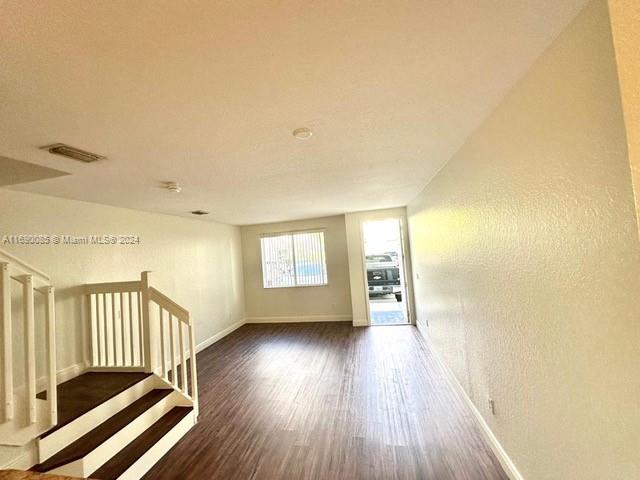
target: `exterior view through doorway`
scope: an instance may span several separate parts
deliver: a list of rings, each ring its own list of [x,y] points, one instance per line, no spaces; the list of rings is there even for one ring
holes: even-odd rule
[[[400,219],[395,217],[390,219],[365,221],[362,229],[365,258],[370,325],[405,325],[409,323],[408,302],[405,273],[406,272]]]

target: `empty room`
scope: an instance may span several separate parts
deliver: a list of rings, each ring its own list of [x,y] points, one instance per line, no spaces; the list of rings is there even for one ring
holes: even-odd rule
[[[340,0],[1,0],[0,15],[0,480],[640,480],[640,3],[636,0]]]

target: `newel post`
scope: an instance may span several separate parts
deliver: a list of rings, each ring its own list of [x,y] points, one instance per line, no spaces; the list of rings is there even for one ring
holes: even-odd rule
[[[2,345],[0,345],[2,349],[3,365],[4,370],[3,375],[3,387],[2,389],[4,394],[3,403],[4,421],[9,421],[13,419],[14,410],[13,401],[13,367],[12,336],[11,303],[11,297],[9,265],[3,261],[0,265],[0,318],[2,330]]]
[[[149,284],[149,277],[150,271],[144,271],[141,275],[141,308],[143,328],[144,367],[146,372],[151,373],[155,370],[157,362],[155,348],[155,344],[152,340],[155,334],[154,329],[150,320],[150,307]]]
[[[48,393],[51,421],[51,426],[55,426],[58,422],[57,418],[58,414],[57,401],[57,384],[56,349],[56,334],[55,311],[55,289],[51,286],[45,286],[46,310],[46,332],[48,347]]]

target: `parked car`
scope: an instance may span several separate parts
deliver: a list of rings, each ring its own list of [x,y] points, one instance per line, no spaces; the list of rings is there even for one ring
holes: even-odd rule
[[[385,254],[383,255],[367,255],[366,258],[368,289],[369,298],[377,296],[389,294],[394,294],[399,303],[402,299],[402,295],[399,266],[390,255]]]
[[[391,252],[385,252],[385,255],[389,255],[398,267],[399,265],[399,257],[398,252],[393,251]]]

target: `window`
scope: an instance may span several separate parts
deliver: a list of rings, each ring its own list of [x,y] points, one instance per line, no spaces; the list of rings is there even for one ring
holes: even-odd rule
[[[271,288],[305,286],[327,285],[327,274],[324,239],[324,232],[320,231],[265,235],[261,237],[263,288]]]

